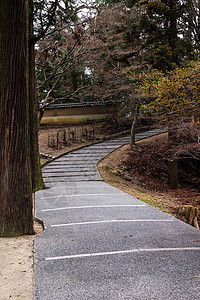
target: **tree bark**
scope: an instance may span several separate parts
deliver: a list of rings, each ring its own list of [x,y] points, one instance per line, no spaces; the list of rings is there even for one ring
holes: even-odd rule
[[[23,234],[33,234],[32,192],[30,165],[30,144],[29,121],[28,83],[28,0],[0,0],[0,95],[0,188],[0,236],[15,236]]]
[[[74,68],[71,72],[71,78],[72,82],[73,92],[75,92],[76,91],[78,87],[77,77],[75,71],[75,70]]]
[[[132,113],[133,117],[131,129],[131,136],[130,145],[131,147],[135,146],[135,132],[137,121],[138,112],[139,104],[140,103],[136,102],[132,109]]]
[[[30,131],[30,150],[31,168],[31,172],[32,186],[33,192],[44,188],[44,184],[43,182],[40,164],[39,154],[38,137],[38,127],[37,110],[38,102],[37,104],[36,88],[35,65],[35,53],[33,35],[34,34],[33,29],[33,1],[29,0],[29,104],[30,102],[29,109]]]
[[[40,124],[42,119],[44,115],[45,110],[46,109],[42,108],[39,110],[38,123],[39,124]]]
[[[169,33],[169,43],[172,49],[174,49],[177,45],[178,38],[177,27],[177,0],[169,0]]]

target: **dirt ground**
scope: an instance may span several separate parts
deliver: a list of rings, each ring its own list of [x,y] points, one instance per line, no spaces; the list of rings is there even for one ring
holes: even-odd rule
[[[49,154],[55,156],[57,156],[67,151],[69,151],[75,148],[75,147],[87,145],[93,141],[97,141],[102,138],[104,134],[100,133],[101,128],[103,125],[103,123],[96,123],[98,124],[94,124],[94,139],[91,135],[89,142],[86,135],[88,135],[87,134],[86,130],[93,131],[93,124],[80,125],[74,126],[41,126],[39,132],[39,144],[40,152]],[[66,131],[66,139],[65,143],[60,139],[62,139],[64,130]],[[59,134],[59,143],[57,147],[57,144],[57,134]],[[84,136],[82,136],[82,128],[84,131]],[[54,139],[55,145],[54,147],[53,143],[54,145],[53,141]],[[73,138],[73,137],[76,133],[76,137]],[[49,144],[53,144],[50,147]],[[70,139],[69,136],[69,132],[70,134]]]
[[[51,126],[41,126],[39,132],[39,151],[45,154],[49,154],[56,157],[64,153],[75,149],[84,146],[97,142],[105,138],[105,136],[110,136],[117,133],[116,128],[115,129],[110,126],[108,122],[104,121],[103,122],[99,122],[80,125],[74,126],[76,125],[66,126],[57,125]],[[127,131],[127,127],[123,127],[118,130],[121,132]],[[45,162],[44,158],[41,163]],[[130,125],[128,128],[130,129]]]
[[[98,167],[104,180],[110,184],[132,195],[149,204],[154,206],[163,211],[178,217],[177,212],[178,206],[182,204],[194,203],[199,205],[200,201],[200,194],[195,190],[187,189],[183,189],[159,191],[151,190],[145,186],[144,178],[140,177],[135,178],[128,173],[124,172],[123,165],[129,155],[130,147],[126,145],[115,151],[99,163]],[[15,299],[31,300],[33,296],[33,248],[35,236],[41,234],[42,230],[42,226],[36,223],[35,227],[36,235],[34,236],[25,236],[14,238],[0,238],[0,300]],[[80,141],[74,141],[67,145],[62,144],[57,147],[49,147],[48,144],[49,135],[52,137],[56,137],[58,131],[62,130],[64,128],[41,128],[39,134],[39,142],[40,152],[57,156],[73,149],[99,140],[103,137],[101,124],[99,124],[95,130],[95,139],[91,141],[84,140]],[[148,146],[151,142],[161,141],[166,138],[166,133],[158,136],[154,137],[138,142],[139,147],[143,147]],[[41,159],[42,163],[47,160]]]
[[[49,154],[56,157],[62,154],[81,147],[88,145],[92,143],[98,142],[105,138],[105,136],[113,137],[120,132],[127,133],[127,135],[130,131],[130,122],[124,122],[119,127],[107,121],[102,121],[104,122],[99,122],[80,125],[60,126],[62,125],[46,126],[41,126],[39,132],[39,149],[40,153]],[[42,164],[48,160],[41,157],[41,162]]]
[[[3,300],[11,299],[16,300],[18,299],[29,300],[33,298],[33,254],[34,238],[42,233],[43,229],[41,225],[37,223],[34,224],[34,229],[36,233],[34,236],[23,236],[12,238],[0,238],[0,299]]]

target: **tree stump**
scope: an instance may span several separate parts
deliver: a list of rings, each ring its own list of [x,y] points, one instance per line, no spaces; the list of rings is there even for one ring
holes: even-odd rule
[[[185,217],[188,223],[189,224],[193,226],[198,229],[199,229],[198,220],[197,221],[198,211],[197,207],[196,207],[189,205],[183,205],[185,206],[180,206],[178,212],[181,215]]]

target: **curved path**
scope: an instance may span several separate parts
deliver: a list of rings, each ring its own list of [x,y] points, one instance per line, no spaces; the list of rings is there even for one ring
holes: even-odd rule
[[[96,166],[99,160],[112,151],[129,141],[129,137],[123,137],[82,148],[53,161],[42,170],[46,185],[51,188],[36,193],[36,217],[44,221],[46,231],[35,240],[34,267],[34,299],[47,300],[121,300],[182,299],[200,299],[200,232],[194,228],[170,216],[103,182]],[[159,129],[136,135],[137,140],[151,136],[160,132]]]

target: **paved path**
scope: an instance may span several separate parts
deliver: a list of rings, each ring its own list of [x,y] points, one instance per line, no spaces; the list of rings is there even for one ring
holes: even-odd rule
[[[174,218],[103,182],[98,172],[96,165],[99,160],[113,150],[129,141],[128,137],[123,137],[97,144],[77,150],[53,161],[43,169],[43,174],[46,184],[50,188],[36,193],[36,217],[44,221],[46,229],[44,233],[35,240],[34,269],[34,299],[47,300],[122,300],[181,299],[200,300],[200,232],[194,228]],[[153,135],[160,131],[155,130],[137,135],[137,140]]]

